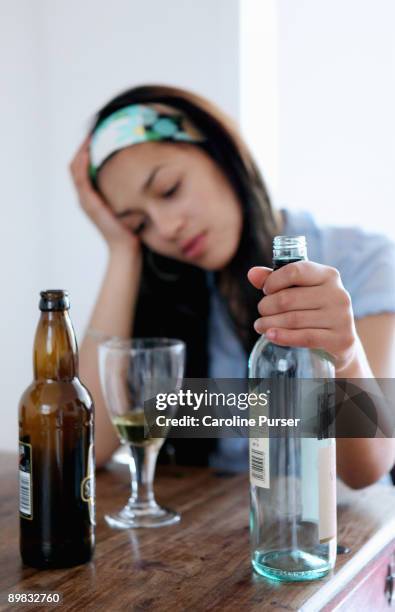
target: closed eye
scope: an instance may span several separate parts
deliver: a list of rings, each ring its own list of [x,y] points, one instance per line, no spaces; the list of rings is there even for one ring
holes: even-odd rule
[[[137,227],[132,230],[132,231],[135,235],[139,235],[146,227],[146,222],[141,222]]]
[[[162,198],[166,199],[170,198],[177,193],[177,192],[181,185],[181,181],[178,181],[176,184],[166,191],[162,193]]]

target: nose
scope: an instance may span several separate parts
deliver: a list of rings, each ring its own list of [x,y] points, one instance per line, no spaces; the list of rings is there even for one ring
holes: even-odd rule
[[[158,210],[155,216],[155,225],[158,233],[161,238],[168,241],[173,241],[179,238],[180,233],[184,225],[184,218],[180,213],[165,211],[158,213]]]

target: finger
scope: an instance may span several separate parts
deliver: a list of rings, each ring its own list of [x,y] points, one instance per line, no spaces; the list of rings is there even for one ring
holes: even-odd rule
[[[273,272],[267,279],[264,285],[263,289],[266,294],[272,294],[286,288],[298,286],[316,286],[321,285],[331,277],[339,276],[339,273],[334,268],[313,262],[305,261],[291,263]]]
[[[77,155],[82,152],[89,149],[89,145],[91,140],[91,134],[89,133],[84,139],[81,144],[77,151]]]
[[[265,332],[265,336],[276,345],[285,346],[306,348],[323,350],[331,354],[335,347],[333,335],[332,331],[324,330],[310,329],[294,330],[275,328],[271,328]]]
[[[79,158],[74,167],[72,173],[75,184],[79,190],[84,189],[88,189],[89,191],[93,191],[89,174],[89,167],[90,159],[89,152],[86,150],[81,153]]]
[[[90,217],[99,225],[101,221],[103,222],[110,219],[116,219],[112,211],[105,203],[98,194],[95,193],[92,188],[86,189],[82,188],[80,191],[80,198],[81,206]]]
[[[273,315],[295,310],[313,310],[321,307],[326,303],[323,294],[322,287],[304,287],[300,288],[296,287],[281,290],[274,294],[263,297],[258,304],[258,312],[263,316]]]
[[[91,134],[87,134],[87,136],[86,136],[77,150],[77,151],[74,157],[78,157],[81,153],[89,149],[89,147],[91,139]]]
[[[100,199],[100,198],[95,202],[92,197],[83,207],[85,211],[99,228],[108,228],[112,227],[119,226],[120,222],[115,216],[110,208],[105,205]]]
[[[293,311],[281,314],[261,317],[255,321],[254,326],[255,330],[259,333],[263,333],[267,330],[273,328],[283,328],[291,330],[308,329],[332,329],[328,324],[328,322],[325,311],[320,310],[307,310]]]
[[[247,275],[248,279],[254,287],[258,289],[262,289],[263,285],[270,274],[271,274],[272,270],[271,268],[257,266],[250,269]]]
[[[87,152],[89,155],[89,147],[91,138],[91,134],[88,134],[81,144],[74,156],[70,164],[70,170],[73,172],[76,167],[78,167],[81,162],[81,158],[83,161]]]

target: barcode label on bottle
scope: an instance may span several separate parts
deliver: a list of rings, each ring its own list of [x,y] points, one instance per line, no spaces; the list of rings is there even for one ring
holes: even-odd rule
[[[269,438],[250,438],[250,481],[253,485],[264,488],[270,488],[269,457]]]
[[[20,511],[25,514],[31,515],[31,479],[30,474],[24,472],[20,472]]]
[[[19,505],[20,513],[23,518],[32,519],[32,457],[31,446],[30,444],[19,442]]]

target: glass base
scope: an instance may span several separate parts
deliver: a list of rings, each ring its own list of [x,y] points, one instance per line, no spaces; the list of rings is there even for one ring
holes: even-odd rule
[[[109,515],[105,515],[105,520],[110,527],[120,529],[139,528],[168,526],[179,522],[181,517],[178,513],[170,509],[164,508],[154,502],[150,504],[128,504],[118,513]]]
[[[326,575],[332,568],[331,564],[326,560],[314,554],[300,550],[286,550],[284,551],[273,551],[265,553],[255,552],[252,562],[253,567],[258,574],[273,579],[281,581],[301,581],[318,579]]]

